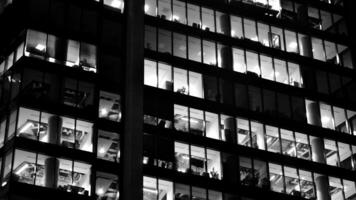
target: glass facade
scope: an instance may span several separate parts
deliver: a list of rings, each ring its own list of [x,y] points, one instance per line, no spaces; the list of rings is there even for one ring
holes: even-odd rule
[[[351,4],[348,0],[240,0],[203,1],[187,0],[144,0],[140,6],[138,1],[114,0],[95,0],[78,2],[55,0],[29,0],[25,3],[19,0],[0,0],[0,24],[6,28],[0,36],[0,199],[58,199],[125,200],[130,192],[145,200],[254,200],[271,199],[352,200],[356,198],[356,94],[354,46],[351,13],[346,12]],[[15,20],[13,16],[20,16],[24,23]]]

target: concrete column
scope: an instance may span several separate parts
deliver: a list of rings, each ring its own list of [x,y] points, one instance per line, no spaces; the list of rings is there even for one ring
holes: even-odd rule
[[[229,15],[223,14],[219,17],[218,21],[219,19],[221,27],[221,28],[224,35],[230,35],[231,32],[230,25]]]
[[[317,199],[320,200],[329,200],[331,199],[329,193],[329,186],[328,177],[324,175],[316,175],[315,182],[317,194]]]
[[[233,69],[233,65],[232,50],[231,48],[227,46],[223,46],[220,51],[221,59],[221,67],[225,69],[230,70],[232,71]]]
[[[310,139],[311,146],[312,150],[312,160],[319,163],[326,163],[326,161],[324,153],[325,151],[324,140],[320,138],[314,137]]]
[[[235,119],[230,117],[224,120],[224,130],[225,138],[227,142],[236,143],[237,143],[237,135],[235,125]]]
[[[122,77],[124,81],[123,119],[122,119],[124,130],[123,145],[121,153],[122,157],[121,158],[121,179],[120,189],[121,193],[120,200],[143,200],[143,161],[143,103],[144,95],[143,96],[144,77],[143,73],[144,65],[144,0],[130,0],[125,2],[125,8],[124,12],[125,18],[125,53],[124,57],[125,63],[125,74],[117,74],[117,77]]]
[[[59,166],[59,161],[58,159],[54,157],[50,157],[45,160],[45,186],[48,187],[53,188],[57,188],[58,186]],[[57,145],[60,144],[61,132],[62,131],[63,121],[61,117],[55,115],[48,118],[48,133],[47,131],[48,136],[48,143]]]
[[[312,102],[307,105],[308,111],[308,123],[313,125],[321,127],[322,126],[321,117],[319,106],[316,102]]]
[[[50,116],[48,120],[48,133],[47,131],[48,137],[48,143],[53,144],[59,145],[60,144],[61,134],[62,130],[63,122],[62,118],[58,116]]]
[[[58,159],[54,157],[50,157],[45,160],[45,186],[51,188],[57,188],[58,186],[59,165],[59,161]]]
[[[300,49],[303,56],[310,57],[312,58],[313,57],[312,46],[311,38],[308,36],[302,36],[300,40],[300,45],[302,48]]]

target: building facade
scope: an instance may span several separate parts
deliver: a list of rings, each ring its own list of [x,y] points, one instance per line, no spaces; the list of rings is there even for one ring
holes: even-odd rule
[[[45,199],[143,200],[303,200],[356,200],[356,69],[353,15],[354,2],[349,0],[136,0],[0,0],[0,143],[0,199],[30,200]]]

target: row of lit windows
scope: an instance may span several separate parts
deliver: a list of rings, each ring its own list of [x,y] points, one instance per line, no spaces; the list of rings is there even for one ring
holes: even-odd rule
[[[104,5],[119,10],[122,14],[124,10],[124,0],[94,0],[98,2],[103,2]]]
[[[45,187],[55,188],[59,190],[76,194],[88,196],[91,196],[92,183],[91,173],[92,175],[91,165],[83,162],[75,161],[63,158],[58,158],[42,154],[38,154],[22,150],[16,149],[13,156],[13,151],[8,152],[5,157],[3,163],[2,186],[6,186],[9,179],[23,183]],[[95,181],[95,195],[98,200],[106,199],[117,200],[119,199],[119,183],[118,176],[114,174],[97,171]],[[57,162],[59,168],[57,174],[53,168],[56,164]],[[53,180],[58,180],[54,184]],[[56,179],[55,176],[59,176]]]
[[[342,77],[333,73],[328,73],[323,71],[310,69],[309,67],[300,68],[299,64],[261,54],[255,52],[233,47],[233,48],[217,43],[210,41],[177,33],[173,33],[169,31],[161,29],[156,30],[155,28],[146,25],[145,42],[145,48],[163,53],[173,54],[175,56],[219,67],[251,75],[273,81],[298,87],[303,87],[315,90],[322,93],[331,93],[335,94],[335,91],[342,91],[341,88],[350,81],[345,77]],[[151,63],[146,62],[147,68]],[[308,76],[304,77],[306,73]],[[309,80],[303,81],[307,78]],[[328,83],[330,81],[330,87]]]
[[[293,20],[297,21],[302,19],[296,15],[307,15],[308,17],[307,23],[309,27],[325,31],[332,33],[335,33],[347,35],[348,33],[346,26],[346,22],[342,16],[337,14],[314,7],[307,5],[302,5],[299,3],[289,0],[282,0],[281,5],[283,9],[281,15],[282,19]]]
[[[303,197],[309,199],[313,199],[318,195],[317,191],[321,190],[321,186],[315,183],[317,178],[323,175],[300,169],[255,159],[239,156],[239,157],[229,154],[213,150],[203,147],[178,142],[174,142],[174,167],[176,171],[183,173],[189,173],[195,175],[219,179],[228,180],[235,182],[234,178],[239,179],[241,185],[258,187],[282,193]],[[327,183],[332,190],[328,191],[331,198],[337,200],[347,199],[356,193],[355,183],[348,180],[331,177],[326,177]],[[148,184],[152,184],[152,189],[156,187],[153,180],[146,180]],[[239,170],[239,178],[234,176],[234,170]],[[231,166],[228,168],[221,167],[226,165]],[[201,194],[205,196],[205,192]],[[229,176],[223,177],[227,174]]]
[[[25,43],[22,43],[16,50],[6,57],[6,58],[0,65],[0,74],[5,71],[9,69],[13,64],[15,62],[24,55],[26,56],[35,57],[40,59],[44,59],[50,62],[57,63],[65,64],[66,66],[79,68],[83,70],[88,71],[96,72],[97,64],[97,51],[96,46],[83,42],[67,39],[60,38],[50,34],[48,34],[33,30],[28,30]]]
[[[356,125],[355,116],[356,112],[333,106],[320,102],[320,105],[313,101],[293,96],[291,97],[285,94],[279,93],[269,90],[263,89],[253,86],[249,86],[239,83],[234,83],[224,80],[194,72],[170,66],[163,63],[158,63],[158,69],[155,62],[146,60],[144,81],[145,85],[156,87],[191,96],[233,105],[242,109],[249,109],[252,111],[262,112],[272,116],[276,116],[290,118],[299,121],[349,134],[355,135],[355,129]],[[319,119],[320,123],[313,123],[313,117]],[[313,105],[316,106],[314,110]]]
[[[145,13],[152,16],[158,16],[163,19],[189,25],[201,29],[219,33],[230,34],[224,29],[228,29],[226,22],[228,16],[224,13],[218,11],[188,3],[187,4],[183,1],[175,0],[171,1],[167,0],[146,0],[145,5]],[[347,34],[345,22],[343,20],[341,26],[339,25],[342,16],[322,10],[320,10],[321,13],[319,17],[319,9],[305,5],[295,4],[295,11],[293,8],[293,2],[284,0],[280,4],[279,0],[268,1],[266,0],[232,0],[231,3],[240,2],[257,5],[257,6],[271,8],[278,11],[282,9],[281,14],[275,13],[274,15],[278,17],[282,16],[283,19],[290,19],[292,22],[298,18],[294,12],[298,12],[305,11],[308,16],[308,25],[313,28],[337,32],[339,27],[343,29],[339,32]]]
[[[350,51],[347,46],[324,40],[314,37],[288,30],[255,21],[255,20],[232,15],[230,16],[224,13],[216,12],[216,16],[214,10],[209,9],[190,4],[186,6],[184,2],[178,1],[174,1],[173,6],[178,6],[175,10],[177,13],[167,16],[162,13],[161,18],[170,20],[185,24],[205,30],[230,35],[233,37],[242,39],[246,38],[252,41],[258,42],[262,45],[269,47],[276,48],[287,52],[298,53],[303,56],[312,57],[318,60],[331,62],[338,65],[342,65],[349,68],[353,68]],[[148,5],[146,1],[146,8],[149,8],[155,5],[150,5],[155,2],[155,0],[151,0]],[[167,5],[171,6],[171,2],[165,0]],[[164,11],[168,12],[170,9],[163,7]],[[155,16],[155,13],[148,13],[150,14]],[[186,10],[189,12],[186,14]]]
[[[12,112],[8,120],[5,118],[2,119],[0,125],[0,148],[4,145],[5,137],[7,142],[16,134],[17,137],[21,137],[47,143],[64,146],[63,147],[76,149],[84,151],[93,152],[93,123],[92,123],[77,119],[61,116],[20,107],[17,120],[16,117],[17,111]],[[98,129],[97,146],[97,156],[98,158],[114,162],[119,162],[120,154],[120,138],[118,133]],[[50,126],[55,126],[60,124],[61,128],[60,133],[50,133]],[[54,141],[53,138],[57,138]]]
[[[316,137],[265,124],[256,121],[238,117],[235,118],[231,116],[204,111],[179,105],[174,105],[174,122],[173,126],[175,130],[186,132],[196,135],[224,141],[250,147],[299,158],[319,162],[312,156],[312,151],[315,147],[313,141],[319,140],[324,142],[324,153],[320,153],[324,159],[326,164],[340,167],[348,169],[356,169],[353,156],[356,152],[356,147],[348,144],[328,139],[323,139]],[[147,119],[145,123],[149,123]]]

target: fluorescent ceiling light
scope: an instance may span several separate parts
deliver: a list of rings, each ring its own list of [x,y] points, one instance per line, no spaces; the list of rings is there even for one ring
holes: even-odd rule
[[[35,48],[40,51],[44,51],[46,47],[45,46],[41,44],[37,44]]]

